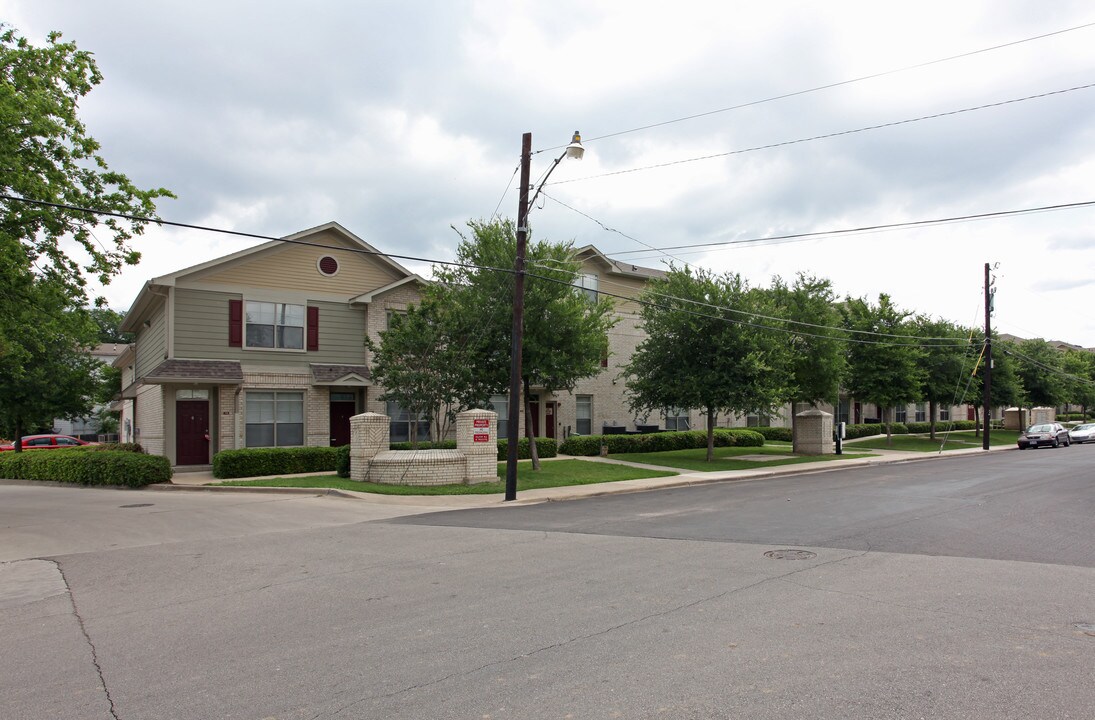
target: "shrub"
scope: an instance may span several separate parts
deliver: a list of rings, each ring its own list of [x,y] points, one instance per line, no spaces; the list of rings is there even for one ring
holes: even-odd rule
[[[350,478],[350,445],[344,445],[336,448],[336,473],[340,478]]]
[[[766,440],[773,441],[785,441],[789,442],[793,441],[793,433],[792,428],[786,427],[762,427],[748,428],[751,430],[760,433]]]
[[[116,486],[139,487],[154,483],[169,482],[173,474],[167,457],[115,450],[99,450],[92,452],[84,452],[68,450],[8,452],[0,456],[0,478],[63,482],[92,486]]]
[[[656,433],[631,435],[623,434],[572,436],[566,439],[560,448],[562,454],[578,456],[598,456],[602,443],[610,454],[624,453],[661,452],[685,449],[704,448],[707,444],[707,436],[705,431],[693,430],[691,431],[668,431]],[[741,446],[756,447],[764,446],[765,437],[753,429],[737,428],[716,428],[714,432],[714,446],[719,447]]]
[[[457,444],[456,440],[442,440],[438,441],[421,441],[417,443],[417,448],[414,448],[410,442],[395,442],[390,444],[390,450],[409,450],[416,449],[420,450],[439,449],[457,449]]]
[[[541,437],[536,439],[538,457],[542,459],[556,457],[558,453],[558,447],[556,441],[552,438],[545,438]],[[518,459],[530,459],[529,442],[527,437],[520,437],[518,444]],[[497,461],[507,461],[508,443],[507,439],[498,439],[497,443],[498,447]]]
[[[884,426],[872,423],[873,424],[847,424],[845,430],[845,439],[853,439],[867,437],[884,434]]]
[[[946,432],[956,430],[971,430],[976,429],[976,421],[963,420],[961,421],[937,421],[935,427],[936,432]],[[908,432],[916,434],[928,434],[931,430],[931,424],[928,422],[914,422],[907,424]]]
[[[227,450],[216,453],[213,458],[213,476],[221,479],[317,472],[331,472],[336,470],[338,453],[339,448],[329,447],[296,447],[294,448],[262,448]]]

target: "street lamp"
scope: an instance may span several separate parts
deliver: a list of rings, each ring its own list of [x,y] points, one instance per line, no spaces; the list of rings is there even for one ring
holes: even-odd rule
[[[507,456],[505,494],[504,501],[516,500],[517,484],[517,468],[520,416],[525,273],[525,264],[527,240],[527,220],[530,203],[528,194],[530,177],[531,144],[532,136],[530,132],[522,135],[522,145],[519,202],[517,224],[513,313],[511,336],[511,369],[508,405],[507,434]],[[535,200],[551,173],[565,157],[581,160],[584,154],[579,131],[575,131],[571,142],[554,162],[533,194],[531,201]]]

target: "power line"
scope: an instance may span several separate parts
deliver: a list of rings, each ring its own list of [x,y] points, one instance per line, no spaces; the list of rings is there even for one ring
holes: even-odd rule
[[[1094,83],[1057,90],[955,110],[869,126],[746,148],[633,168],[549,183],[555,185],[578,182],[668,167],[706,160],[715,159],[767,149],[771,149],[820,140],[828,139],[950,116],[1042,98],[1095,87]]]
[[[795,91],[719,109],[703,112],[620,131],[613,132],[585,139],[586,143],[637,132],[704,117],[812,93],[913,70],[989,52],[1029,42],[1035,41],[1094,26],[1092,22],[1022,39],[902,67],[823,85],[803,90]],[[564,146],[560,145],[536,151],[537,153],[556,150]]]
[[[8,195],[0,193],[0,199],[130,220],[216,233],[319,248],[329,251],[341,250],[359,254],[381,256],[428,263],[511,274],[515,274],[516,270],[388,253],[362,248],[336,248],[329,245],[290,238],[281,238],[259,234],[137,216],[129,214],[81,207]],[[676,308],[680,311],[693,316],[722,321],[774,332],[863,344],[914,346],[913,340],[954,340],[949,338],[918,338],[913,336],[877,334],[883,337],[900,338],[901,342],[884,342],[841,337],[848,329],[834,326],[813,326],[833,331],[836,335],[820,335],[706,314],[682,308]],[[663,295],[672,300],[705,306],[722,311],[769,319],[780,323],[795,322],[726,307],[710,305],[689,299]],[[664,309],[669,306],[631,296],[597,290],[599,294],[643,305]],[[526,276],[579,289],[584,289],[568,281],[526,272]],[[942,345],[923,344],[918,347],[958,347],[953,341]]]
[[[872,225],[841,229],[732,240],[654,248],[658,252],[664,251],[700,248],[706,248],[745,244],[758,244],[776,241],[801,240],[829,236],[871,232],[899,228],[931,226],[935,225],[1062,210],[1073,209],[1095,205],[1095,200],[1091,200],[1012,210],[998,211],[933,219]],[[613,252],[612,256],[620,256],[646,252],[645,250]]]

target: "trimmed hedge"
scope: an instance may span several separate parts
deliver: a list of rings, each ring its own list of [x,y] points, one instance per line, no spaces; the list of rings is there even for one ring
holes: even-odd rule
[[[935,425],[936,432],[945,432],[959,430],[975,430],[977,425],[976,421],[966,420],[958,421],[937,421]],[[909,433],[920,434],[928,434],[931,430],[931,424],[928,422],[914,422],[906,424]]]
[[[880,435],[885,433],[885,427],[879,424],[848,424],[845,428],[845,439],[853,439]]]
[[[336,474],[341,478],[350,478],[350,445],[344,445],[336,448]]]
[[[766,440],[775,441],[780,441],[793,442],[793,430],[789,427],[777,427],[759,426],[747,428],[750,430],[760,433]]]
[[[541,459],[556,457],[559,451],[556,441],[552,438],[538,437],[536,440],[538,457]],[[530,459],[529,442],[527,437],[520,437],[518,445],[518,459]],[[499,462],[507,460],[508,448],[508,439],[498,439],[497,444],[498,448],[497,459]]]
[[[169,482],[173,473],[167,457],[115,450],[97,450],[91,452],[65,449],[65,450],[6,452],[0,455],[0,478],[71,483],[89,486],[114,486],[141,487],[154,483]]]
[[[606,446],[609,453],[658,452],[687,449],[704,448],[708,445],[706,431],[694,430],[692,431],[670,431],[646,434],[572,435],[563,442],[559,449],[560,454],[576,456],[594,456],[599,455],[602,444]],[[716,428],[714,432],[714,446],[719,447],[759,447],[764,445],[765,439],[763,435],[751,428]]]
[[[145,454],[145,451],[139,443],[132,442],[130,443],[105,443],[83,446],[80,449],[93,452],[106,451],[116,451]]]
[[[331,447],[295,447],[293,448],[258,448],[220,451],[213,456],[213,476],[222,479],[318,472],[336,472],[339,448]]]

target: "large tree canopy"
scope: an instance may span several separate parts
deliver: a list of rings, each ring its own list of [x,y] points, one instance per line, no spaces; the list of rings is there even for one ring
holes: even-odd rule
[[[0,422],[6,431],[18,435],[28,428],[51,422],[53,417],[71,417],[87,413],[100,380],[97,363],[87,354],[99,341],[101,330],[88,312],[87,281],[89,274],[105,284],[126,265],[137,264],[140,255],[127,243],[142,231],[147,221],[122,219],[101,213],[154,217],[155,199],[172,195],[164,189],[141,190],[123,174],[110,169],[99,152],[100,146],[88,133],[77,112],[80,99],[103,79],[91,54],[51,32],[46,45],[37,48],[10,27],[0,26],[0,378]]]
[[[84,289],[87,271],[106,284],[123,266],[137,264],[140,255],[127,242],[142,231],[146,223],[75,210],[24,202],[19,199],[66,205],[97,211],[155,217],[155,198],[173,196],[165,189],[141,190],[122,173],[112,171],[99,153],[100,145],[89,133],[77,113],[79,100],[103,79],[91,53],[79,50],[73,42],[62,42],[60,33],[51,33],[45,46],[36,47],[9,27],[0,27],[0,192],[6,198],[0,198],[0,234],[17,239],[35,264],[52,268],[57,279],[74,288]],[[86,256],[84,265],[66,252],[62,240],[72,239]]]
[[[642,297],[641,323],[646,335],[624,370],[631,408],[637,412],[661,411],[670,408],[701,408],[707,417],[708,461],[713,460],[713,434],[718,413],[771,414],[788,394],[789,347],[781,323],[771,320],[757,321],[760,316],[770,317],[776,310],[770,292],[750,288],[740,274],[717,276],[703,270],[673,269],[662,279],[653,280]]]

